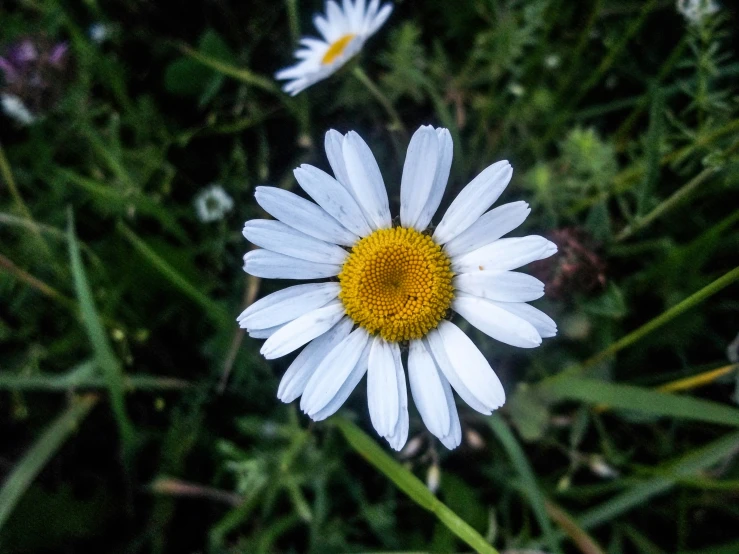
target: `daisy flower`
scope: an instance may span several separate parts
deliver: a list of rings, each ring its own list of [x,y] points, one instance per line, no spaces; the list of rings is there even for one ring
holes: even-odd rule
[[[252,337],[267,339],[260,351],[267,360],[281,357],[307,345],[288,368],[278,388],[278,398],[287,403],[301,396],[300,408],[317,422],[336,412],[366,373],[369,411],[374,428],[398,451],[406,443],[409,425],[406,365],[411,394],[426,427],[451,450],[461,443],[461,429],[452,389],[472,408],[487,415],[505,403],[505,393],[497,376],[477,346],[449,318],[454,311],[485,334],[510,345],[531,349],[556,333],[555,321],[527,303],[544,295],[544,285],[536,278],[512,270],[556,253],[556,245],[542,237],[501,238],[524,222],[530,210],[526,202],[507,203],[487,212],[511,180],[512,168],[506,160],[487,167],[460,192],[435,228],[429,226],[444,194],[452,160],[452,141],[449,130],[423,126],[411,137],[401,179],[399,220],[393,221],[381,172],[371,150],[355,131],[343,135],[330,129],[324,143],[334,177],[308,164],[293,171],[299,185],[316,203],[279,188],[257,187],[255,197],[260,206],[277,220],[247,220],[242,234],[259,248],[244,256],[244,269],[249,274],[264,278],[330,281],[295,285],[269,295],[248,307],[236,320]],[[401,351],[408,351],[405,364]]]
[[[365,5],[365,0],[343,0],[341,8],[335,0],[329,0],[326,4],[326,15],[315,15],[313,21],[322,38],[303,37],[300,41],[302,48],[295,52],[295,57],[300,61],[294,65],[278,72],[274,77],[279,80],[287,80],[283,90],[293,96],[334,73],[361,50],[366,40],[382,26],[392,11],[392,6],[388,4],[380,5],[379,0],[370,0],[369,5]]]

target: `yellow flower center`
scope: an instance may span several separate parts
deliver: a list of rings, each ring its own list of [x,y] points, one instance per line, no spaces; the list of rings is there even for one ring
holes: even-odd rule
[[[451,262],[449,258],[430,237],[412,229],[398,227],[390,229],[379,229],[356,243],[343,265],[339,278],[341,289],[339,296],[344,305],[346,312],[352,320],[372,334],[378,334],[388,341],[398,342],[421,338],[438,325],[450,307],[453,297]]]
[[[351,41],[356,35],[354,34],[346,34],[341,37],[332,43],[322,58],[321,63],[324,65],[330,64],[338,57],[342,54]]]

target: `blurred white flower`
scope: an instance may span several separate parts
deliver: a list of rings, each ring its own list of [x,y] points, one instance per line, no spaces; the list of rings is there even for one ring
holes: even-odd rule
[[[561,60],[558,54],[551,54],[546,57],[544,61],[545,66],[550,69],[555,69],[560,66]]]
[[[3,111],[11,118],[15,120],[22,125],[30,125],[36,120],[35,116],[30,112],[22,100],[18,96],[11,94],[3,93],[0,97],[0,102],[2,105]]]
[[[520,84],[515,82],[510,84],[508,88],[510,93],[514,96],[519,97],[523,96],[525,93],[525,88]]]
[[[97,44],[101,44],[109,38],[110,34],[110,30],[108,26],[102,23],[98,22],[91,25],[88,29],[88,34],[91,40]]]
[[[299,41],[303,47],[295,52],[295,57],[300,60],[297,64],[279,71],[274,77],[279,80],[288,80],[282,89],[293,97],[318,81],[325,79],[336,71],[361,50],[366,40],[382,26],[392,11],[392,5],[388,4],[380,5],[379,0],[370,0],[368,7],[363,0],[343,0],[341,8],[335,0],[329,0],[326,4],[326,15],[315,15],[313,22],[323,38],[304,37]]]
[[[198,218],[203,222],[210,222],[222,219],[233,207],[233,200],[219,184],[213,184],[199,193],[196,197],[194,202]]]
[[[676,8],[690,23],[697,24],[701,22],[705,17],[713,14],[719,11],[719,6],[715,0],[677,0],[676,4]]]

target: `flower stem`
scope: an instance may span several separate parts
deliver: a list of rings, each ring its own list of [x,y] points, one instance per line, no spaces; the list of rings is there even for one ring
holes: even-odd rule
[[[382,106],[387,113],[391,121],[392,130],[397,130],[403,133],[407,132],[397,112],[390,101],[379,88],[358,65],[353,68],[353,74],[367,89]]]

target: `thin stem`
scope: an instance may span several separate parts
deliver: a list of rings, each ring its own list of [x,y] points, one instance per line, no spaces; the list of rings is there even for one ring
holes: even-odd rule
[[[679,204],[690,196],[692,192],[713,174],[716,172],[716,168],[706,168],[700,173],[679,189],[672,195],[662,202],[645,216],[638,218],[632,223],[626,226],[615,238],[616,242],[620,242],[629,238],[639,231],[643,229],[665,213]]]
[[[575,376],[603,361],[625,348],[640,340],[672,320],[733,283],[739,279],[739,266],[733,269],[719,278],[640,327],[610,345],[600,352],[589,358],[582,363],[573,365],[555,375],[548,377],[541,381],[541,385],[566,378]]]
[[[358,65],[353,68],[353,74],[367,89],[382,106],[387,113],[391,121],[392,129],[397,130],[403,133],[407,132],[397,112],[390,101],[379,88]]]

